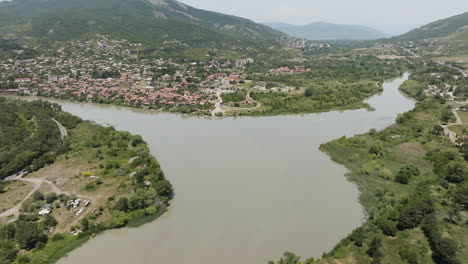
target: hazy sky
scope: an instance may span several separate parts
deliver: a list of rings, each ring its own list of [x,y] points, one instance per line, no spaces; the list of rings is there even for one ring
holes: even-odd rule
[[[293,24],[305,24],[317,21],[346,24],[358,24],[371,26],[392,34],[400,34],[414,28],[439,19],[463,13],[468,11],[468,0],[346,0],[179,0],[195,7],[249,18],[257,22],[285,22]]]

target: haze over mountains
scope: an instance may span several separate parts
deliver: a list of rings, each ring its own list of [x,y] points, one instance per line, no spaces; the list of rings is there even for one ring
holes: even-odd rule
[[[283,23],[273,22],[271,23],[263,23],[263,24],[295,37],[313,40],[372,40],[389,37],[390,35],[370,27],[358,25],[346,25],[317,22],[306,25],[294,25]]]

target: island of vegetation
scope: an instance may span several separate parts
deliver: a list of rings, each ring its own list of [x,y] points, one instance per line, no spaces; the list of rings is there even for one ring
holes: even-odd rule
[[[17,263],[53,263],[70,251],[79,246],[96,234],[108,229],[139,225],[152,220],[164,213],[172,196],[173,190],[171,184],[166,180],[158,162],[149,152],[147,145],[140,136],[134,136],[127,132],[116,131],[113,127],[105,127],[82,120],[61,110],[59,105],[42,101],[27,102],[0,97],[0,179],[0,233],[0,264]]]

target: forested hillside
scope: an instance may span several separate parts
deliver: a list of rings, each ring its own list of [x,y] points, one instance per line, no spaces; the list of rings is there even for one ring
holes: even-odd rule
[[[425,39],[438,38],[445,37],[464,29],[468,24],[468,12],[459,15],[444,19],[434,22],[413,30],[405,34],[393,39],[400,41],[418,40]]]
[[[72,39],[98,33],[159,45],[168,42],[200,47],[217,47],[232,48],[237,45],[252,48],[277,45],[275,38],[284,36],[283,34],[268,27],[257,24],[249,20],[194,8],[173,0],[152,1],[138,0],[82,0],[78,1],[66,0],[16,0],[0,3],[0,30],[8,27],[8,32],[18,31],[18,37],[29,36],[43,42]]]
[[[56,156],[64,152],[67,147],[66,142],[62,142],[59,129],[52,118],[55,118],[64,120],[65,116],[61,114],[59,106],[44,102],[39,101],[31,103],[26,103],[19,101],[6,100],[0,97],[0,180],[23,170],[33,171],[53,162]]]

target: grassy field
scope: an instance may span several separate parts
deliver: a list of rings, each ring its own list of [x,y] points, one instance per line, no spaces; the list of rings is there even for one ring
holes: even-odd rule
[[[33,189],[33,185],[32,183],[24,182],[19,182],[15,181],[17,182],[9,182],[7,183],[5,188],[6,192],[4,193],[0,193],[0,212],[3,212],[15,206],[21,202],[31,191]]]
[[[460,117],[461,118],[463,123],[466,125],[468,125],[468,112],[464,111],[458,111],[458,113]]]

